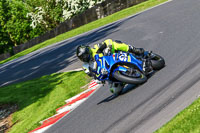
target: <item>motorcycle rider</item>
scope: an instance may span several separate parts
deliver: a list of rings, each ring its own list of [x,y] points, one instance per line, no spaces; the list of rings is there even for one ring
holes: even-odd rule
[[[95,78],[96,80],[96,74],[95,72],[97,65],[94,58],[95,55],[98,54],[108,55],[110,53],[115,53],[116,51],[120,51],[129,52],[133,53],[137,55],[143,55],[144,53],[144,49],[142,48],[137,48],[133,46],[120,42],[122,41],[117,40],[113,41],[112,39],[108,39],[99,44],[95,44],[93,49],[88,46],[84,46],[82,45],[77,47],[77,49],[76,54],[79,59],[84,62],[83,68],[86,74],[87,74],[90,76]],[[143,68],[144,72],[149,71],[150,62],[147,60],[145,60],[143,66]]]

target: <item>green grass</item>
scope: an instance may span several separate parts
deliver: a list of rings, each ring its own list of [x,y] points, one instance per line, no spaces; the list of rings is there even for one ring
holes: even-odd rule
[[[28,81],[0,88],[0,104],[4,104],[9,103],[17,104],[19,108],[18,111],[13,114],[12,119],[13,123],[17,123],[11,128],[11,133],[26,133],[34,129],[39,126],[39,122],[55,114],[57,108],[65,104],[65,100],[85,90],[79,87],[86,85],[91,79],[82,71],[80,72],[71,72],[55,74],[48,75],[43,77]]]
[[[200,133],[200,98],[199,98],[188,107],[182,111],[170,121],[154,133]]]
[[[70,31],[57,36],[53,38],[41,43],[36,45],[17,54],[11,57],[0,62],[0,64],[7,62],[30,53],[39,49],[55,43],[72,37],[86,32],[91,30],[102,26],[127,17],[131,15],[133,15],[139,12],[154,6],[167,1],[168,0],[149,0],[147,1],[137,5],[120,11],[104,18],[97,20],[88,24],[84,25],[80,27]]]

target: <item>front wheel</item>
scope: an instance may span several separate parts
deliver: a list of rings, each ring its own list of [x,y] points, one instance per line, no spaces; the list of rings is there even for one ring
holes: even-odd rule
[[[145,83],[147,81],[147,77],[142,73],[138,70],[136,69],[134,69],[134,72],[127,72],[115,71],[113,76],[115,76],[113,77],[119,81],[124,82],[122,83],[133,84],[139,85]]]

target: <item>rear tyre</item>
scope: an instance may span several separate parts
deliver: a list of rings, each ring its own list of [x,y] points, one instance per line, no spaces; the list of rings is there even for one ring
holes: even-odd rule
[[[134,69],[134,73],[132,74],[119,71],[115,71],[113,76],[115,76],[113,77],[119,81],[124,82],[122,83],[133,84],[139,85],[145,83],[147,81],[147,77],[142,73],[138,70],[136,69]]]
[[[165,65],[165,61],[164,58],[157,54],[153,53],[152,52],[151,59],[152,67],[154,70],[158,70],[162,69]]]

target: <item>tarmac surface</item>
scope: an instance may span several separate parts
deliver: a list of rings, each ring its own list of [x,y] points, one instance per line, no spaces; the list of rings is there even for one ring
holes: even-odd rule
[[[127,18],[78,36],[50,46],[42,49],[0,66],[0,86],[6,85],[39,77],[43,75],[75,69],[81,67],[81,62],[77,60],[75,55],[76,47],[81,44],[93,45],[109,38],[116,40],[120,40],[126,43],[152,51],[164,57],[166,61],[166,67],[154,74],[145,84],[136,87],[129,85],[125,88],[123,94],[117,97],[113,97],[109,90],[108,84],[102,87],[86,101],[77,108],[46,131],[46,133],[122,133],[126,132],[141,133],[150,133],[161,127],[164,124],[199,97],[200,93],[200,53],[200,0],[174,0],[152,9]]]

